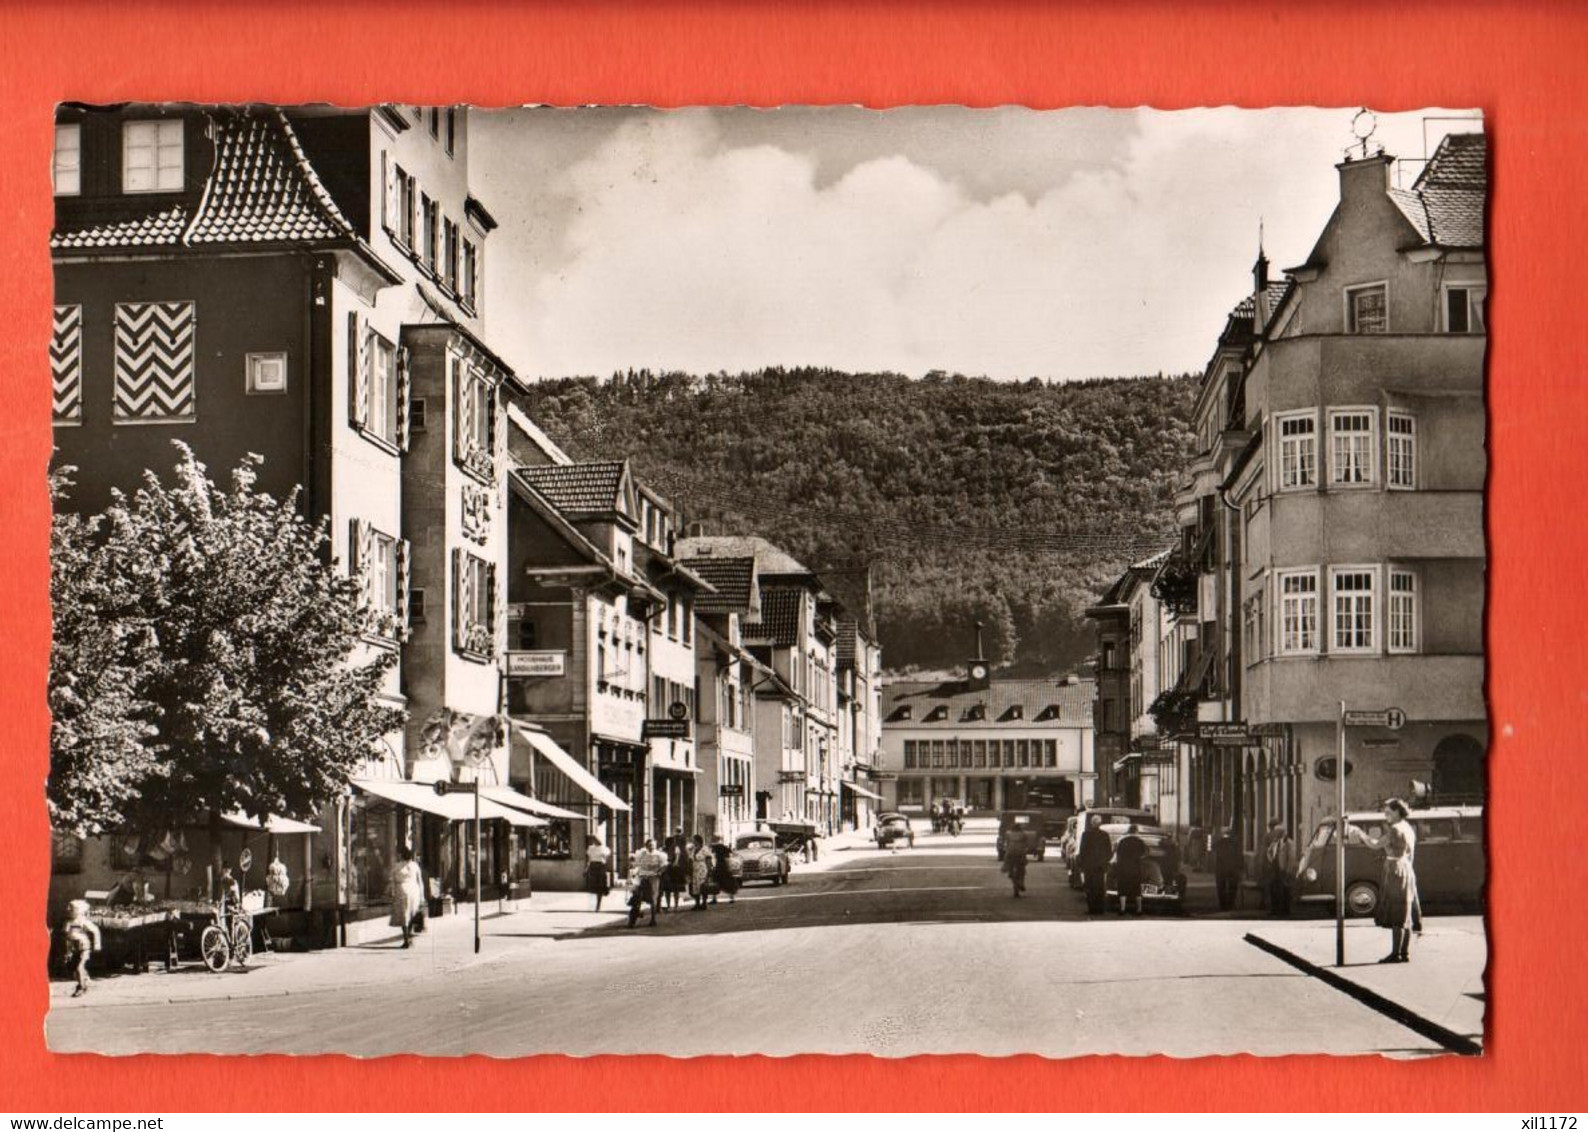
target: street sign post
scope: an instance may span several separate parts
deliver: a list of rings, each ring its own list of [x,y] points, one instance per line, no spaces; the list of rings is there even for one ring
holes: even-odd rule
[[[474,844],[473,871],[474,889],[474,953],[479,954],[481,947],[480,922],[481,892],[481,834],[479,785],[478,781],[467,783],[454,783],[444,780],[438,780],[432,785],[437,796],[445,796],[450,793],[466,791],[474,795],[474,808],[473,836]]]
[[[1336,830],[1336,967],[1345,966],[1345,849],[1347,833],[1345,783],[1349,767],[1346,760],[1346,727],[1377,727],[1394,731],[1402,728],[1406,722],[1405,712],[1398,708],[1375,710],[1348,710],[1344,700],[1339,702],[1340,713],[1337,728],[1338,756],[1336,780],[1337,786],[1338,816]]]

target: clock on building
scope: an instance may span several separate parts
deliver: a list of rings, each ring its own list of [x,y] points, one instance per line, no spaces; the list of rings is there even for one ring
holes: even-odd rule
[[[985,680],[988,675],[988,670],[986,665],[982,663],[975,663],[970,666],[970,674],[973,680]]]
[[[967,684],[968,690],[975,691],[987,690],[990,683],[990,666],[987,660],[979,657],[969,661],[967,665],[968,679]]]

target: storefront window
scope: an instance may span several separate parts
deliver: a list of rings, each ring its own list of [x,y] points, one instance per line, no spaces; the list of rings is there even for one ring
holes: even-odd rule
[[[571,858],[572,836],[572,823],[565,819],[551,819],[546,826],[529,829],[529,852],[534,858],[565,860]]]
[[[348,811],[349,850],[348,855],[348,885],[349,903],[354,906],[372,903],[382,903],[388,900],[389,872],[395,854],[393,810],[389,804],[359,795],[350,800]]]

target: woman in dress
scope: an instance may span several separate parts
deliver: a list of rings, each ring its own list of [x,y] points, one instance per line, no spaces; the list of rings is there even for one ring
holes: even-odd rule
[[[663,910],[677,911],[680,901],[680,895],[686,885],[686,874],[688,870],[687,851],[687,840],[681,830],[664,841],[662,850],[667,859],[661,878],[661,891]]]
[[[697,833],[692,840],[692,845],[687,854],[688,863],[690,868],[688,886],[690,894],[694,901],[695,910],[704,910],[709,892],[710,875],[715,863],[715,857],[705,844],[703,836]]]
[[[415,917],[420,913],[424,903],[423,876],[419,864],[415,861],[412,849],[405,845],[399,852],[400,862],[390,877],[391,926],[400,927],[402,934],[402,949],[410,948]]]
[[[1409,810],[1405,803],[1396,797],[1385,802],[1384,813],[1388,825],[1383,836],[1373,843],[1384,855],[1380,886],[1380,898],[1375,913],[1375,923],[1391,931],[1391,951],[1380,963],[1401,963],[1409,961],[1410,940],[1414,930],[1420,930],[1420,913],[1414,864],[1416,833],[1408,820]]]
[[[610,892],[610,864],[611,852],[596,836],[587,836],[586,841],[587,863],[584,876],[584,889],[594,897],[594,911],[599,912],[603,898]]]

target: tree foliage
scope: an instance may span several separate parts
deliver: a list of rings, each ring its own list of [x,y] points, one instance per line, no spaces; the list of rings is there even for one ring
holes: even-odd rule
[[[1125,565],[1173,541],[1172,488],[1191,440],[1188,422],[1196,383],[1187,377],[1150,377],[1063,383],[1003,383],[937,372],[917,381],[894,374],[851,374],[819,369],[770,369],[742,375],[638,372],[543,382],[533,385],[525,411],[579,459],[633,458],[637,473],[717,533],[758,533],[772,539],[814,568],[842,569],[872,561],[884,661],[893,669],[959,666],[973,648],[973,620],[985,622],[990,656],[1030,673],[1071,666],[1091,651],[1092,634],[1082,611]]]
[[[382,737],[402,725],[403,715],[377,699],[397,651],[370,644],[370,635],[389,627],[364,600],[362,583],[341,574],[329,557],[326,523],[311,524],[299,513],[296,493],[281,501],[255,489],[257,456],[232,471],[229,489],[216,486],[190,451],[179,443],[180,457],[171,484],[150,472],[133,497],[117,492],[103,514],[80,517],[58,508],[52,532],[54,628],[49,694],[53,717],[49,802],[55,827],[84,835],[124,826],[158,828],[226,812],[309,816],[342,789]]]

